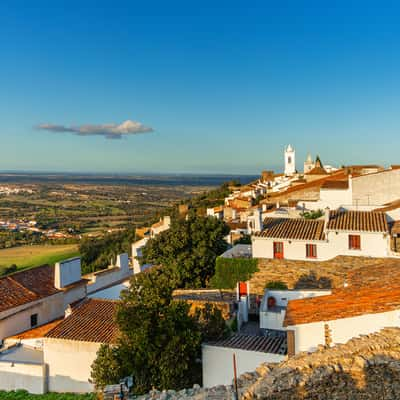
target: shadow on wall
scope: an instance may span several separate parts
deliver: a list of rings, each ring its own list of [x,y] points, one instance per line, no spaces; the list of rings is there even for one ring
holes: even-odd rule
[[[358,356],[349,371],[341,371],[338,365],[322,366],[314,369],[308,374],[303,374],[294,369],[286,373],[287,380],[271,385],[266,382],[258,382],[242,397],[247,400],[253,399],[276,400],[311,400],[324,399],[347,400],[400,400],[400,358],[393,358],[383,354],[366,359]]]
[[[315,271],[311,271],[307,274],[302,274],[294,285],[294,289],[332,289],[333,285],[331,278],[322,276],[318,277]]]
[[[48,392],[64,392],[85,393],[92,392],[94,388],[93,384],[87,381],[80,381],[72,378],[68,376],[58,375],[48,376]]]

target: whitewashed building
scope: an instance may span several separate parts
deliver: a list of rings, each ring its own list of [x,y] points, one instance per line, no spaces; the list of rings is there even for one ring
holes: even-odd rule
[[[261,231],[256,233],[252,237],[252,253],[254,258],[275,258],[295,260],[328,260],[340,255],[375,257],[388,257],[392,256],[390,244],[390,230],[385,213],[379,212],[353,211],[338,210],[332,211],[326,210],[324,218],[315,220],[300,218],[266,218],[263,222]]]
[[[397,281],[394,285],[364,287],[360,288],[348,288],[336,291],[330,295],[306,299],[289,301],[287,308],[283,325],[286,330],[291,333],[294,340],[295,353],[303,351],[315,351],[320,344],[329,346],[341,343],[345,343],[352,338],[361,335],[370,334],[386,327],[400,327],[400,288]]]
[[[203,343],[202,350],[203,386],[206,388],[219,385],[231,385],[234,377],[233,356],[235,355],[237,375],[253,371],[263,362],[276,363],[286,360],[287,354],[286,335],[281,335],[272,337],[262,336],[254,336],[241,334],[237,334],[227,338],[211,343]]]

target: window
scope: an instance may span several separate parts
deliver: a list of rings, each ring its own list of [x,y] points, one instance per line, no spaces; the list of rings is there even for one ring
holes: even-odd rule
[[[317,258],[317,246],[314,244],[306,244],[306,257],[309,258]]]
[[[361,246],[360,235],[349,235],[349,249],[352,250],[360,250],[361,248]]]
[[[273,244],[273,248],[274,258],[281,259],[285,258],[284,257],[283,243],[281,242],[274,242]]]
[[[37,326],[38,322],[38,314],[32,314],[30,318],[31,326],[32,327],[33,327]]]

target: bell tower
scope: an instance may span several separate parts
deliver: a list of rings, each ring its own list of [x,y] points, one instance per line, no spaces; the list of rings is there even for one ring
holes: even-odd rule
[[[284,153],[285,163],[285,168],[284,172],[286,176],[291,176],[295,174],[296,173],[295,162],[295,151],[290,144],[285,149]]]

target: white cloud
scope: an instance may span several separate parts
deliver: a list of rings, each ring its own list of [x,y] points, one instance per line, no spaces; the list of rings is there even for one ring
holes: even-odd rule
[[[153,131],[153,129],[142,124],[142,123],[130,120],[126,120],[120,124],[97,124],[99,125],[92,124],[76,126],[68,126],[46,123],[40,124],[35,128],[57,133],[72,133],[81,136],[90,136],[94,135],[103,136],[109,139],[121,139],[122,136],[133,135],[143,133],[148,133]]]

